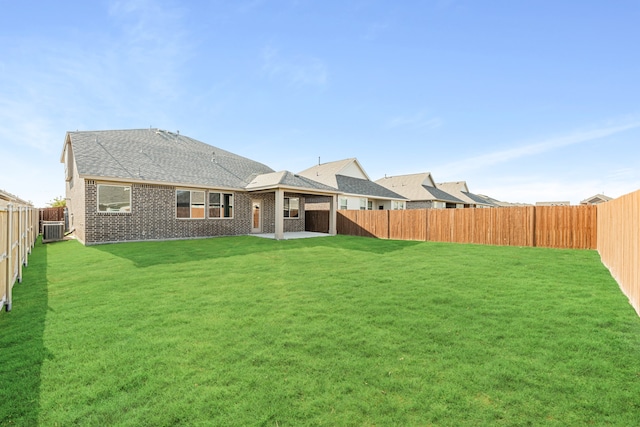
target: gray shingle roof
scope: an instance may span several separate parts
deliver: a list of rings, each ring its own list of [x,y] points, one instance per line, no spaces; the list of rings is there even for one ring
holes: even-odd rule
[[[342,175],[335,175],[337,181],[338,189],[342,192],[348,194],[355,194],[377,198],[406,200],[404,199],[406,198],[374,182],[364,179],[355,178]]]
[[[463,192],[464,196],[465,195],[475,202],[479,204],[486,205],[494,207],[498,205],[487,199],[473,193],[467,192]]]
[[[98,177],[127,180],[127,179],[178,184],[242,189],[258,174],[270,173],[274,170],[263,164],[182,135],[156,129],[138,129],[132,130],[81,131],[67,133],[72,145],[78,173],[82,176]]]
[[[276,187],[280,186],[284,187],[297,188],[309,190],[317,190],[323,192],[337,193],[336,189],[318,182],[292,173],[288,171],[281,171],[255,176],[253,179],[246,187],[247,190],[253,190]]]
[[[452,203],[465,203],[464,201],[446,192],[435,187],[428,186],[426,185],[421,186],[433,197],[433,200]]]

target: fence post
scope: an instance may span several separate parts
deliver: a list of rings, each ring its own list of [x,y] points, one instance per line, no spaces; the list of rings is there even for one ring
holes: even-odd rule
[[[7,255],[6,262],[7,260],[6,277],[6,284],[7,288],[6,293],[6,306],[5,308],[7,312],[11,311],[12,305],[12,299],[13,261],[12,257],[13,223],[13,205],[8,203],[7,208],[8,215],[7,222]]]
[[[536,207],[532,205],[531,224],[531,229],[532,237],[531,241],[532,243],[532,247],[536,247],[537,244],[536,239]]]
[[[18,282],[21,283],[22,281],[22,268],[24,264],[25,260],[24,251],[24,222],[23,217],[24,207],[20,206],[18,209]]]

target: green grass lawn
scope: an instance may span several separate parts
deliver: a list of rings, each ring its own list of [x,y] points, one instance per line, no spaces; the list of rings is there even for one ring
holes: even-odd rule
[[[13,312],[0,314],[0,425],[166,426],[173,425],[266,426],[454,426],[533,425],[537,426],[640,425],[640,321],[594,251],[404,242],[342,236],[278,242],[248,236],[185,241],[138,243],[84,247],[74,241],[35,246],[22,284],[15,285]]]

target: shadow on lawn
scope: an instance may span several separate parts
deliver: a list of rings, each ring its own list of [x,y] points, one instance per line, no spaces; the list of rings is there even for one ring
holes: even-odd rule
[[[126,259],[143,268],[163,264],[177,264],[198,261],[276,252],[295,251],[319,247],[338,250],[348,250],[368,252],[374,254],[384,254],[397,251],[419,244],[421,242],[388,240],[360,237],[343,236],[311,238],[279,241],[251,236],[235,236],[204,239],[165,241],[156,241],[112,244],[92,246],[92,249],[101,251],[117,257]]]
[[[13,290],[13,311],[0,314],[0,369],[0,422],[9,425],[37,425],[38,421],[41,377],[41,367],[47,355],[43,339],[48,303],[47,258],[47,248],[39,239],[28,260],[28,267],[23,268],[23,283],[15,283]]]

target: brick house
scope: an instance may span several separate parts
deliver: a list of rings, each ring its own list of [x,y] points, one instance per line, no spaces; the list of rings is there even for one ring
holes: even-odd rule
[[[329,233],[336,234],[336,212],[339,190],[286,171],[276,172],[263,164],[179,134],[152,128],[146,129],[67,132],[60,162],[65,165],[66,195],[70,227],[79,241],[87,245],[115,242],[182,239],[265,233],[273,233],[277,239],[283,239],[285,232],[305,231],[305,200],[309,197],[325,197],[329,202],[331,211]]]

